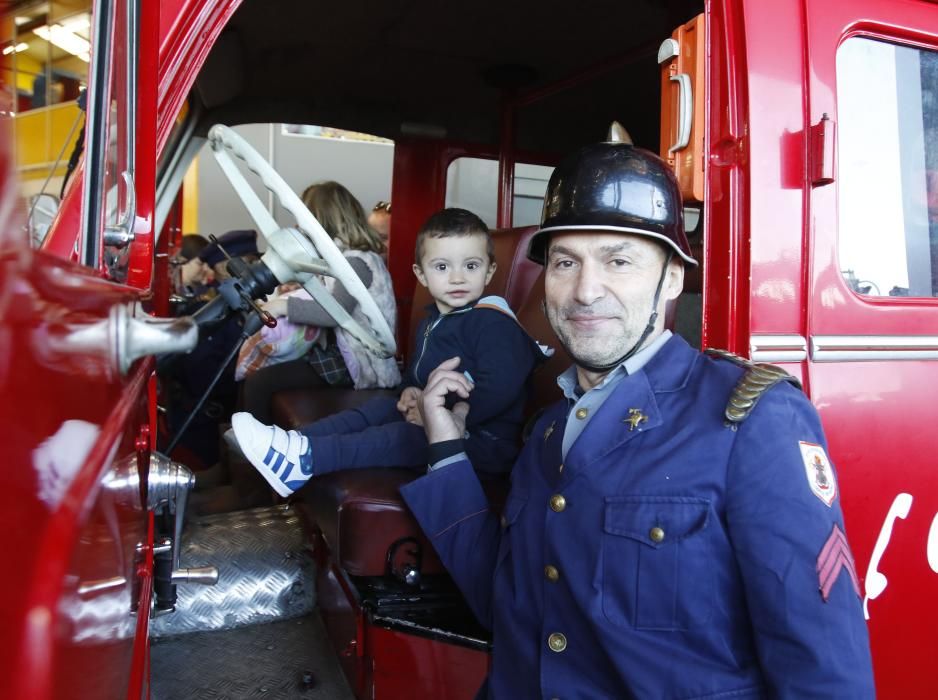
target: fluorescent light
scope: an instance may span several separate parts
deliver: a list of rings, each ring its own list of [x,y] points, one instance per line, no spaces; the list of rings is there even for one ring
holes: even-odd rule
[[[4,55],[8,55],[21,52],[26,50],[29,48],[28,43],[22,42],[13,46],[12,44],[7,46],[3,48],[2,53]]]
[[[86,62],[90,62],[90,43],[85,39],[77,35],[68,29],[59,24],[53,24],[33,29],[34,33],[50,43],[77,57]]]

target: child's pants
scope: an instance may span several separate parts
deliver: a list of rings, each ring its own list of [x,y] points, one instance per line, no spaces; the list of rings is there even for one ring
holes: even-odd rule
[[[354,409],[344,411],[301,427],[298,431],[310,439],[314,474],[318,475],[344,469],[379,467],[396,467],[427,468],[428,443],[423,427],[406,422],[396,407],[398,399],[391,397],[381,397],[373,399]],[[476,470],[489,473],[508,473],[519,450],[514,442],[480,431],[477,435],[471,433],[466,442],[466,451]]]

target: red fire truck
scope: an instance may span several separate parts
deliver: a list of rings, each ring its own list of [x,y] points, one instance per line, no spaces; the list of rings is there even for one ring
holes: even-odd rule
[[[176,614],[184,590],[212,590],[241,571],[234,559],[213,558],[210,531],[240,516],[240,533],[278,519],[302,542],[293,554],[312,561],[317,611],[350,690],[357,697],[472,698],[485,674],[490,639],[474,624],[396,491],[413,473],[368,471],[324,481],[309,503],[273,506],[257,517],[220,512],[212,521],[185,521],[193,471],[177,455],[161,453],[164,397],[156,360],[191,350],[199,340],[199,320],[171,317],[171,256],[180,242],[184,173],[207,141],[237,179],[249,168],[260,178],[235,187],[267,241],[263,274],[243,270],[226,312],[253,315],[249,301],[275,284],[339,266],[327,242],[278,228],[255,192],[273,191],[305,231],[316,227],[277,175],[226,127],[252,123],[327,124],[394,140],[390,256],[401,327],[361,329],[378,351],[409,358],[411,321],[422,305],[410,269],[416,228],[447,201],[449,165],[463,157],[490,161],[497,170],[497,276],[492,283],[534,333],[548,333],[539,308],[539,270],[523,258],[531,227],[517,216],[521,164],[552,165],[574,148],[600,139],[613,118],[626,126],[636,144],[658,151],[673,164],[682,186],[701,274],[690,277],[669,322],[693,343],[780,365],[799,378],[823,420],[841,483],[844,513],[860,579],[881,698],[931,698],[938,690],[930,668],[938,652],[938,488],[935,481],[938,353],[938,5],[927,0],[644,0],[626,3],[494,2],[313,2],[299,0],[94,0],[84,153],[41,249],[31,250],[6,137],[0,143],[0,412],[3,428],[0,513],[14,558],[0,582],[0,697],[23,700],[157,697],[166,674],[191,679],[166,697],[197,697],[199,676],[225,643],[209,644],[172,665],[153,662],[164,643],[153,631]],[[278,422],[295,425],[361,397],[286,394],[274,398]],[[314,697],[317,671],[278,695],[262,683],[217,697]],[[537,379],[537,402],[549,401],[559,357]],[[226,673],[267,662],[232,655]],[[234,605],[222,597],[202,601],[214,613]]]

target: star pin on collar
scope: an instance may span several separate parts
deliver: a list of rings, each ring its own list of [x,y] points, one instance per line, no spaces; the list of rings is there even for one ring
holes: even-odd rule
[[[554,421],[548,426],[544,432],[543,437],[545,444],[553,432],[555,427],[556,421]]]
[[[649,418],[644,414],[643,414],[639,408],[629,408],[629,416],[623,420],[624,423],[628,423],[630,425],[629,430],[631,432],[642,423],[647,422]]]

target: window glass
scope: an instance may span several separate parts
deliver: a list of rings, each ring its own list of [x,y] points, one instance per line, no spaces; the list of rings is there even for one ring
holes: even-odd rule
[[[843,43],[837,52],[838,158],[839,263],[843,277],[856,293],[869,296],[938,297],[938,53],[861,38],[852,38]]]
[[[448,167],[445,206],[464,208],[478,215],[491,229],[497,225],[498,165],[496,160],[464,157],[452,161]],[[553,167],[521,163],[515,165],[514,194],[512,226],[518,227],[539,224],[543,199]]]
[[[540,224],[544,198],[549,180],[554,168],[549,166],[517,163],[515,167],[514,192],[514,197],[512,217],[512,225],[516,227]]]
[[[135,198],[133,190],[135,115],[135,87],[132,56],[137,33],[135,24],[137,0],[117,0],[113,3],[114,11],[114,24],[109,93],[107,112],[107,138],[104,175],[103,198],[104,226],[112,228],[124,226],[127,233],[132,232],[134,222],[126,218]],[[105,261],[111,278],[122,282],[126,280],[130,245],[121,243],[116,245],[105,245]]]
[[[86,85],[90,53],[91,17],[91,0],[70,0],[66,2],[26,2],[4,3],[0,24],[0,85],[10,100],[7,106],[10,114],[15,144],[13,149],[21,192],[30,215],[31,242],[39,246],[48,227],[51,201],[61,195],[70,157],[77,148],[83,116],[78,104],[78,97]],[[41,200],[41,207],[31,206]]]

